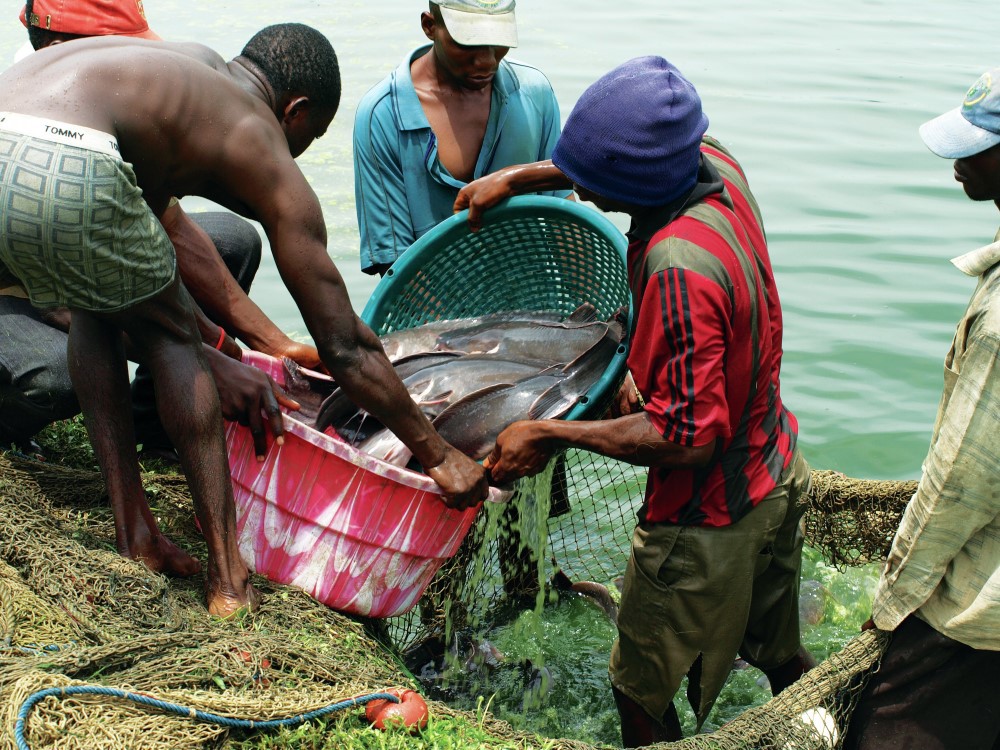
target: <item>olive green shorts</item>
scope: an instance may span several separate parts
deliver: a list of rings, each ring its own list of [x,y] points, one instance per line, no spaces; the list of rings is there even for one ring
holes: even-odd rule
[[[641,523],[634,532],[618,619],[619,636],[612,650],[609,672],[612,684],[658,720],[662,720],[685,675],[689,676],[688,694],[700,726],[708,715],[738,655],[757,667],[768,669],[782,665],[794,656],[800,644],[798,601],[803,536],[801,518],[804,507],[798,498],[808,491],[811,473],[807,463],[798,451],[773,491],[742,519],[729,527],[701,527]]]
[[[77,133],[89,137],[94,149],[24,133],[42,127],[45,133],[53,132],[53,122],[3,112],[0,124],[0,279],[10,272],[21,281],[35,307],[67,307],[96,312],[118,312],[155,295],[172,282],[177,271],[173,245],[142,196],[132,168],[109,147],[103,149],[100,132],[68,125],[59,128],[65,141]],[[116,144],[112,135],[104,143]]]

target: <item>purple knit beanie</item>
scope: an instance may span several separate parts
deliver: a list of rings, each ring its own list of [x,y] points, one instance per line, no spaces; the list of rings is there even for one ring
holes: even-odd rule
[[[702,111],[700,98],[692,84],[670,63],[661,57],[647,56],[630,60],[604,75],[582,94],[566,122],[552,155],[554,164],[576,184],[600,196],[634,205],[653,206],[669,203],[692,189],[697,181],[701,139],[708,126],[708,118]]]

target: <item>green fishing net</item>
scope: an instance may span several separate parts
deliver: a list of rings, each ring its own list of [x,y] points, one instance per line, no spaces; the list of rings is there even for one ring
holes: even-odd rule
[[[258,720],[293,716],[359,695],[412,683],[399,658],[421,642],[488,625],[504,603],[541,601],[557,568],[571,579],[612,582],[622,571],[644,482],[642,470],[585,453],[569,452],[535,480],[521,483],[510,504],[484,510],[457,556],[445,564],[411,614],[368,624],[330,610],[293,588],[256,580],[265,598],[261,610],[236,622],[216,622],[206,617],[201,580],[168,579],[116,554],[110,511],[99,474],[54,466],[8,454],[0,455],[0,711],[3,715],[0,749],[16,747],[13,729],[23,700],[43,688],[83,684],[121,688],[225,716]],[[856,637],[784,693],[715,731],[663,747],[690,748],[837,748],[864,681],[877,665],[886,637],[870,630]],[[31,748],[166,748],[225,747],[236,741],[227,729],[98,695],[41,700],[27,719],[24,732]],[[877,561],[887,550],[915,483],[859,481],[833,472],[815,472],[804,520],[809,542],[839,567]],[[182,476],[143,475],[147,493],[163,532],[204,559],[204,545],[194,525],[190,499]],[[517,731],[501,721],[430,702],[433,715],[465,715],[495,739],[495,747],[586,748],[580,741],[542,739]]]

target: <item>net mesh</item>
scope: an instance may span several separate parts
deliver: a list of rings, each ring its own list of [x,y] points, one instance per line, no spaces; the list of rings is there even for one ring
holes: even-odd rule
[[[558,313],[567,317],[583,304],[592,306],[600,319],[607,320],[624,308],[627,312],[627,329],[631,328],[631,300],[625,263],[626,239],[599,213],[569,201],[548,197],[516,197],[490,211],[478,233],[469,232],[463,213],[455,216],[423,235],[396,263],[376,289],[360,317],[380,335],[432,321],[524,310]],[[626,353],[624,345],[608,367],[604,376],[567,415],[570,420],[601,414],[624,376]]]
[[[295,589],[255,580],[265,596],[264,607],[238,623],[220,623],[206,617],[200,581],[168,579],[116,554],[111,516],[99,474],[0,455],[0,711],[4,715],[0,748],[14,748],[13,726],[25,697],[46,687],[85,684],[119,687],[228,717],[264,720],[311,711],[356,695],[412,684],[396,659],[400,651],[430,635],[485,622],[487,612],[503,612],[496,602],[542,589],[554,565],[578,578],[611,579],[618,574],[629,544],[636,502],[642,491],[641,470],[594,456],[572,452],[534,481],[522,483],[512,504],[482,514],[459,554],[444,567],[414,613],[370,626],[332,611]],[[713,732],[662,746],[682,748],[837,748],[863,682],[877,664],[887,636],[870,630],[857,637],[786,691]],[[32,748],[217,747],[233,743],[228,729],[97,696],[42,700],[28,717],[26,737]],[[874,560],[885,553],[915,482],[865,482],[829,472],[815,472],[805,520],[809,541],[842,566]],[[182,476],[144,475],[144,484],[163,531],[204,559],[204,546],[193,524],[190,499]],[[494,738],[496,747],[588,748],[586,742],[535,738],[493,718],[431,702],[434,716],[465,716]]]
[[[254,579],[265,598],[260,610],[233,624],[207,618],[200,581],[170,580],[116,554],[111,513],[99,474],[31,461],[7,453],[0,460],[0,750],[16,747],[13,728],[24,698],[43,688],[88,683],[152,694],[161,699],[229,717],[265,720],[312,711],[353,696],[413,684],[398,660],[427,642],[446,643],[459,632],[475,631],[526,602],[540,608],[556,575],[608,585],[622,574],[645,481],[644,470],[583,452],[569,450],[538,477],[520,483],[510,504],[484,508],[458,553],[443,566],[412,613],[387,620],[362,622],[334,612],[295,589]],[[484,229],[471,235],[461,214],[429,232],[397,263],[369,301],[362,318],[380,333],[438,319],[514,310],[555,311],[567,316],[585,302],[606,319],[629,302],[622,235],[594,211],[560,199],[520,198],[489,212]],[[663,748],[839,748],[853,706],[885,647],[885,634],[867,630],[775,698],[714,731]],[[222,728],[95,695],[39,702],[26,723],[31,748],[177,748],[247,746]],[[815,472],[804,518],[808,541],[837,566],[864,564],[884,557],[915,483],[859,481],[833,472]],[[204,560],[205,546],[193,523],[190,499],[182,476],[144,475],[144,486],[162,531]],[[432,701],[432,715],[464,717],[489,734],[483,747],[589,748],[583,741],[544,739],[516,731],[487,712],[472,714]],[[599,416],[624,375],[624,346],[604,376],[568,418]]]

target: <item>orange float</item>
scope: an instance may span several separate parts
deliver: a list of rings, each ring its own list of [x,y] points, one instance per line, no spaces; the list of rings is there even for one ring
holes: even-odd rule
[[[365,712],[366,718],[376,729],[384,730],[392,726],[405,726],[411,730],[422,729],[426,726],[429,715],[428,707],[421,695],[414,690],[404,689],[390,689],[382,692],[397,696],[400,700],[398,704],[385,699],[378,699],[367,703]]]

